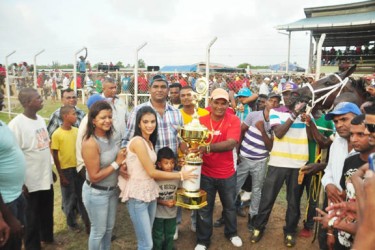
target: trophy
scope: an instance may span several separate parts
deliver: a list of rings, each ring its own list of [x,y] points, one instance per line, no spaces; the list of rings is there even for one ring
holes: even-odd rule
[[[199,209],[207,205],[207,196],[206,192],[200,189],[201,168],[203,163],[202,159],[198,153],[193,153],[191,152],[184,156],[185,158],[185,163],[184,168],[188,170],[196,168],[194,173],[198,175],[197,179],[183,181],[183,188],[177,191],[177,198],[176,205],[184,208],[193,209]],[[192,121],[179,129],[179,137],[188,144],[189,149],[197,149],[201,146],[209,145],[213,138],[213,132],[208,130],[209,129],[199,123],[199,117],[197,113],[199,101],[202,99],[203,95],[207,92],[208,86],[207,82],[203,79],[198,79],[196,83],[196,93],[193,93],[193,102],[195,105],[195,111],[192,117]]]

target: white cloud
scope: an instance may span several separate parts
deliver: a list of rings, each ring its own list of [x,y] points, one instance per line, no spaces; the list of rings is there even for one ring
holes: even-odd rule
[[[95,0],[91,1],[69,0],[62,1],[44,0],[15,0],[13,1],[0,1],[0,15],[2,19],[0,30],[2,37],[0,41],[0,64],[9,52],[17,50],[9,62],[32,61],[33,55],[43,48],[47,51],[38,57],[38,62],[44,64],[56,61],[63,63],[72,63],[74,52],[86,45],[89,50],[89,62],[114,62],[134,63],[135,49],[146,40],[149,44],[139,53],[148,65],[187,64],[205,60],[206,46],[215,35],[218,39],[211,49],[212,61],[235,66],[244,62],[260,65],[265,65],[285,61],[287,53],[287,38],[276,31],[275,26],[295,21],[304,17],[303,8],[309,7],[354,2],[349,0],[328,0],[303,1],[293,0],[281,2],[270,0],[235,0],[231,1],[217,0],[200,1],[196,0],[162,0],[158,1],[140,0],[135,1],[123,0]],[[309,36],[303,33],[293,33],[292,39],[291,61],[296,61],[303,65],[307,64]]]

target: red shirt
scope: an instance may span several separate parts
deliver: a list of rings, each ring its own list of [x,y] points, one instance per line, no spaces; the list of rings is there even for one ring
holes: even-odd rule
[[[214,178],[223,179],[228,178],[234,175],[236,171],[237,158],[236,147],[232,150],[223,152],[212,152],[208,154],[203,154],[202,174]],[[211,144],[215,143],[225,141],[229,139],[233,139],[238,142],[240,138],[240,121],[237,116],[226,113],[223,120],[216,122],[212,120],[210,115],[204,116],[199,118],[201,124],[205,126],[210,130],[214,130],[214,136]]]
[[[5,67],[0,67],[0,76],[6,76],[6,71]]]
[[[140,91],[147,92],[148,88],[148,82],[146,78],[147,77],[140,76],[138,79],[138,88]]]

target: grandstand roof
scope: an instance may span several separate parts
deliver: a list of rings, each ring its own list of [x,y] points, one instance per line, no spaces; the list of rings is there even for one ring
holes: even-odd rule
[[[304,10],[306,18],[287,24],[277,26],[275,29],[289,31],[311,31],[312,35],[317,43],[322,33],[326,33],[326,38],[322,47],[341,46],[351,46],[369,44],[374,44],[375,38],[375,1],[365,1],[356,3],[328,6],[309,8],[305,8]]]

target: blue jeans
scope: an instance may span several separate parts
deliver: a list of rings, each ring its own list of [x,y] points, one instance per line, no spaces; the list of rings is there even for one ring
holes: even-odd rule
[[[240,156],[241,162],[238,166],[237,171],[237,181],[236,194],[238,194],[242,186],[246,180],[249,175],[251,175],[252,181],[252,188],[251,201],[249,209],[249,213],[251,217],[255,216],[258,212],[261,196],[261,192],[263,185],[265,177],[267,166],[267,162],[268,158],[260,160],[253,160]]]
[[[157,202],[154,200],[150,202],[146,202],[136,199],[130,198],[127,202],[128,210],[136,233],[138,250],[150,250],[153,248],[152,229],[156,213]]]
[[[118,189],[108,191],[100,190],[87,186],[89,185],[85,182],[82,189],[82,194],[83,202],[87,210],[89,218],[91,222],[91,227],[88,245],[88,250],[105,250],[110,249],[111,243],[112,230],[114,228],[119,194]]]
[[[218,192],[223,208],[223,215],[225,227],[224,228],[224,233],[227,238],[230,238],[237,235],[237,219],[235,203],[236,197],[236,193],[237,177],[236,172],[234,175],[228,178],[224,179],[219,179],[201,175],[201,189],[207,192],[207,199],[208,205],[198,210],[197,211],[197,229],[196,233],[197,237],[197,244],[201,244],[207,247],[210,245],[210,239],[212,235],[213,227],[213,209],[214,209],[216,193]]]
[[[77,191],[79,190],[77,186],[78,184],[78,174],[75,167],[73,168],[63,169],[62,172],[66,179],[68,180],[69,184],[66,186],[61,185],[62,207],[62,209],[65,215],[67,220],[67,224],[69,227],[73,227],[77,226],[76,221],[76,212],[75,212],[78,205],[77,200],[78,202],[78,198]]]

